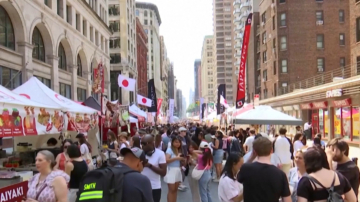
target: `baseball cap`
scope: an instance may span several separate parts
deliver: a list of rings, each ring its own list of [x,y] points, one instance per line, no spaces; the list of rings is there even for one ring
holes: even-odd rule
[[[139,161],[145,161],[146,159],[146,157],[144,151],[137,147],[132,147],[134,148],[129,149],[131,148],[126,148],[120,149],[122,150],[120,152],[122,156],[124,156],[129,153],[131,153],[137,158],[141,160]]]
[[[207,142],[203,141],[200,143],[199,149],[200,148],[209,148],[209,144]]]
[[[146,134],[146,131],[141,129],[137,132],[140,134]]]
[[[181,127],[178,129],[181,133],[183,131],[187,131],[187,129],[183,127]]]

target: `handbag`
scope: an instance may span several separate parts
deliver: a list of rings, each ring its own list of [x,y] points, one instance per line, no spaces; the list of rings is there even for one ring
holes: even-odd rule
[[[207,165],[203,170],[199,170],[198,167],[198,165],[196,165],[191,174],[192,178],[196,180],[200,180],[200,179],[202,176],[204,172],[208,167]]]

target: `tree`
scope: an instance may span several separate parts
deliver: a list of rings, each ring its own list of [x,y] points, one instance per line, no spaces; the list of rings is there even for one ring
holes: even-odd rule
[[[200,111],[199,105],[198,107],[195,103],[191,103],[188,107],[186,111],[188,113],[190,113]]]

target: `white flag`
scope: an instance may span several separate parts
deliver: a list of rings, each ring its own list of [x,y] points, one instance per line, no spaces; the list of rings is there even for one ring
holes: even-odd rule
[[[226,99],[221,95],[220,96],[220,104],[221,104],[226,108],[230,107],[229,106],[227,103]]]
[[[141,105],[148,106],[146,107],[151,107],[152,105],[152,100],[143,96],[142,96],[138,94],[137,95],[137,103]]]
[[[119,87],[121,87],[126,90],[129,91],[135,91],[135,87],[136,81],[135,79],[129,78],[125,76],[121,75],[119,75],[118,78],[118,83]]]

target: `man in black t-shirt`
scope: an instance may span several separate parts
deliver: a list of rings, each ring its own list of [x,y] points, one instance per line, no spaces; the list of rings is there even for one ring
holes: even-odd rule
[[[253,150],[251,158],[248,162],[252,162],[256,157],[258,158],[256,162],[252,163],[245,163],[241,168],[238,177],[238,181],[243,184],[244,188],[244,202],[279,202],[279,199],[282,198],[284,202],[291,202],[290,192],[289,187],[288,180],[285,173],[276,167],[271,164],[271,159],[272,143],[268,138],[264,137],[259,137],[254,140],[253,145]]]
[[[357,165],[348,157],[349,153],[349,147],[348,145],[343,139],[339,138],[335,138],[328,142],[328,143],[326,147],[326,152],[329,164],[331,169],[335,169],[331,167],[333,161],[337,162],[336,171],[340,172],[341,174],[347,178],[351,185],[357,197],[358,196],[359,182],[359,169]]]

